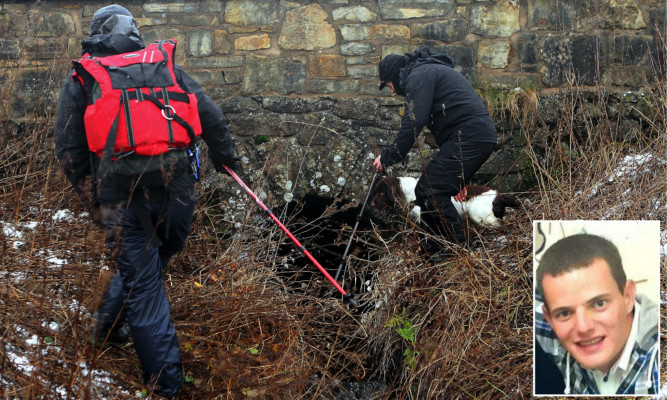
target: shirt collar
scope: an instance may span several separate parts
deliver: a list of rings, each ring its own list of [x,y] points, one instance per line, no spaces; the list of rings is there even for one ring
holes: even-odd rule
[[[636,301],[635,301],[632,326],[631,329],[630,334],[626,343],[623,351],[621,355],[617,361],[610,370],[610,372],[614,372],[615,369],[619,368],[623,370],[627,370],[629,366],[630,361],[635,342],[637,341],[638,329],[638,324],[640,309],[640,304]]]

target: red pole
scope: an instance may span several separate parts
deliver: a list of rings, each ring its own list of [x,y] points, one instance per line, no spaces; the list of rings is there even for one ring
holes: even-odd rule
[[[352,295],[347,293],[320,264],[312,255],[282,223],[277,218],[268,208],[238,176],[235,172],[225,165],[223,163],[223,166],[226,170],[237,182],[257,203],[270,217],[287,235],[294,243],[311,261],[324,275],[344,297],[345,300],[356,306],[356,302],[352,299]]]

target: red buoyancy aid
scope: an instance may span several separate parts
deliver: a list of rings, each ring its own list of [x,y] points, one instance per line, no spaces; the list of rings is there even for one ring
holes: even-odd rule
[[[73,78],[78,80],[85,86],[86,78],[92,77],[95,82],[92,93],[88,93],[89,103],[83,117],[89,149],[101,158],[110,135],[116,136],[112,154],[134,152],[139,155],[150,156],[162,154],[173,148],[187,148],[201,132],[201,126],[195,94],[186,92],[178,85],[174,70],[175,39],[151,42],[144,50],[103,57],[93,57],[87,53],[73,63],[75,71]]]

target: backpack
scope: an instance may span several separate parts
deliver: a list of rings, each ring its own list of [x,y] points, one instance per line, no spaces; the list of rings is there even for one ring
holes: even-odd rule
[[[97,179],[113,178],[114,182],[120,182],[120,190],[138,187],[166,187],[168,183],[166,175],[172,177],[186,171],[191,163],[198,164],[195,140],[201,133],[196,94],[186,92],[177,84],[174,56],[177,41],[173,39],[152,42],[143,50],[102,57],[94,57],[87,53],[73,62],[74,70],[73,79],[80,81],[88,95],[88,105],[83,118],[89,150],[101,158]]]

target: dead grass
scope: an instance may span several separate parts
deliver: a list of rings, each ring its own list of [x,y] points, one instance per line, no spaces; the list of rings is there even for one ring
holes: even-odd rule
[[[369,383],[380,389],[365,398],[464,398],[487,399],[532,397],[532,220],[546,219],[667,219],[666,141],[663,105],[650,121],[655,128],[630,144],[611,140],[590,121],[585,139],[578,137],[567,112],[558,127],[549,129],[546,137],[531,136],[540,122],[516,113],[520,108],[510,108],[510,114],[527,139],[526,150],[532,159],[537,185],[536,192],[519,195],[525,208],[509,215],[503,229],[477,231],[479,253],[471,254],[452,249],[453,255],[443,263],[428,266],[416,251],[414,233],[407,222],[392,230],[376,224],[359,230],[359,244],[368,252],[350,256],[345,287],[357,288],[360,307],[350,310],[333,294],[332,288],[297,251],[285,251],[292,243],[248,201],[248,213],[238,230],[222,217],[208,192],[201,196],[188,246],[176,256],[164,275],[188,381],[180,397],[185,399],[300,398],[355,398],[363,390],[345,396],[355,382]],[[92,316],[114,268],[99,231],[76,204],[73,193],[58,170],[51,149],[51,120],[29,126],[4,125],[0,141],[0,222],[21,232],[0,234],[0,368],[1,398],[130,399],[142,388],[140,366],[132,347],[99,352],[85,341],[92,327]],[[300,230],[300,241],[319,232],[316,224],[331,215],[329,210],[323,218]],[[637,175],[615,175],[623,166],[636,168]],[[655,105],[667,104],[665,94],[657,90]],[[72,210],[72,219],[57,219],[61,210]],[[575,114],[577,99],[572,97],[570,111]],[[531,95],[521,101],[536,104]]]

